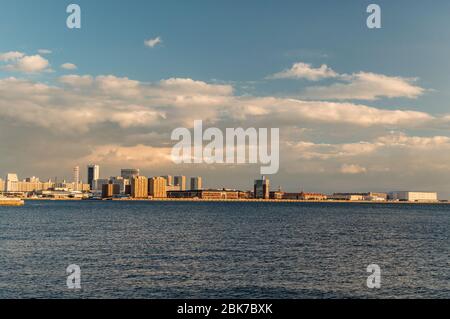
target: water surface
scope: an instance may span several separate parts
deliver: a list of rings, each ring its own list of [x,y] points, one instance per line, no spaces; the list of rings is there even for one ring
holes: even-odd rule
[[[0,207],[0,298],[450,298],[450,205],[287,203],[121,202],[28,201],[24,207]],[[82,273],[82,291],[69,291],[66,285],[66,267],[71,264],[80,265]],[[378,264],[382,270],[382,288],[375,290],[366,287],[367,274],[366,269],[369,264]]]

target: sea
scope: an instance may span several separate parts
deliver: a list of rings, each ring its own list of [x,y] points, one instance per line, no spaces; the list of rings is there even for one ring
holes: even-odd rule
[[[229,202],[45,201],[27,201],[24,207],[0,207],[0,298],[32,298],[81,299],[94,298],[153,299],[230,298],[261,299],[420,298],[450,298],[450,205],[423,204],[300,203]],[[79,268],[79,282],[82,289],[71,289],[72,273],[66,271],[71,264]],[[378,268],[379,289],[369,284],[374,279],[373,264]]]

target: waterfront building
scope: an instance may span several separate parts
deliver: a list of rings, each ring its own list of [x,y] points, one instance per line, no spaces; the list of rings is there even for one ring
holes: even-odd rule
[[[240,192],[235,190],[190,190],[188,191],[168,191],[168,198],[189,199],[215,200],[236,200],[240,198],[239,195]]]
[[[42,182],[38,179],[40,178],[32,177],[31,178],[27,178],[21,182],[17,182],[17,190],[18,192],[27,193],[31,193],[50,189],[54,187],[54,183],[50,181],[46,182]]]
[[[300,200],[300,193],[289,193],[285,192],[284,194],[283,192],[283,196],[282,199],[285,200]]]
[[[251,191],[239,191],[238,194],[239,199],[250,199],[254,198],[253,192]]]
[[[118,177],[110,177],[110,182],[112,182],[114,184],[118,184],[120,187],[120,193],[126,193],[126,186],[129,185],[130,185],[130,180],[125,178],[121,176],[116,176]]]
[[[148,198],[148,181],[146,177],[144,176],[137,176],[132,179],[131,180],[131,197],[135,198],[139,198],[143,199],[144,198]]]
[[[254,197],[257,199],[269,199],[270,197],[270,180],[265,177],[263,177],[263,178],[259,180],[255,180],[254,187]]]
[[[165,178],[161,177],[153,177],[148,180],[148,195],[152,197],[153,198],[166,198],[167,196],[167,182]]]
[[[378,193],[370,192],[366,193],[335,193],[327,198],[334,200],[355,201],[386,201],[387,199],[387,194],[385,193]]]
[[[328,199],[339,201],[364,201],[365,196],[363,194],[355,193],[335,193],[332,195],[327,197],[330,198]]]
[[[123,179],[127,179],[130,181],[134,178],[140,175],[140,170],[135,168],[128,168],[126,169],[121,169],[121,177],[125,178]]]
[[[103,185],[111,183],[109,179],[96,179],[94,182],[94,186],[92,190],[95,191],[101,192],[103,187]]]
[[[389,194],[389,199],[391,200],[398,201],[419,202],[437,202],[438,200],[438,194],[435,192],[425,192],[403,191],[399,191],[397,192],[393,192]]]
[[[6,188],[6,192],[18,192],[18,182],[19,182],[17,174],[13,173],[8,173],[6,177],[5,188]]]
[[[283,197],[285,193],[280,190],[278,191],[272,191],[268,194],[271,194],[269,195],[270,199],[280,200],[284,198]]]
[[[178,186],[179,190],[181,191],[185,191],[186,189],[186,176],[175,176],[174,179],[174,186]]]
[[[174,181],[173,176],[169,175],[165,175],[167,176],[161,176],[166,179],[166,185],[168,186],[172,186],[174,185]]]
[[[75,166],[73,169],[73,180],[75,187],[74,191],[78,191],[78,186],[80,182],[80,168],[79,166]]]
[[[0,192],[4,192],[5,190],[5,182],[3,181],[4,180],[0,178]]]
[[[386,193],[374,192],[370,192],[365,194],[365,200],[370,201],[387,201],[388,197],[388,194]]]
[[[202,190],[203,188],[202,181],[202,177],[191,177],[190,184],[190,190]]]
[[[115,196],[120,194],[120,185],[111,183],[107,184],[104,184],[102,187],[102,198],[111,198]]]
[[[179,186],[171,185],[167,185],[166,187],[167,191],[181,191],[181,187]]]
[[[302,192],[299,194],[299,198],[300,200],[311,201],[318,201],[327,200],[327,195],[319,193],[308,193]]]
[[[99,179],[100,177],[100,166],[95,164],[89,164],[87,168],[87,175],[88,183],[91,187],[91,189],[96,189],[95,181]]]

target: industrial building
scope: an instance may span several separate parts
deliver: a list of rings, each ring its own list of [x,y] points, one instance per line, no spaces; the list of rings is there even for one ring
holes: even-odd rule
[[[395,201],[420,202],[437,202],[438,200],[438,194],[435,192],[426,192],[404,191],[396,191],[398,192],[393,192],[389,193],[389,199]]]
[[[168,197],[171,198],[187,199],[190,198],[194,199],[213,200],[236,200],[240,198],[239,191],[233,190],[192,190],[188,191],[168,191]]]

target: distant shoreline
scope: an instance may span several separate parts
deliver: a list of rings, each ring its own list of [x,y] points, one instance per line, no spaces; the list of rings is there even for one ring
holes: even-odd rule
[[[342,204],[391,204],[413,204],[422,205],[426,204],[431,205],[445,205],[450,204],[450,202],[441,202],[443,201],[429,202],[426,201],[422,202],[393,201],[354,201],[324,200],[320,201],[314,200],[281,200],[271,199],[267,200],[253,199],[224,199],[220,200],[216,199],[193,199],[185,198],[181,199],[177,198],[142,199],[110,199],[96,200],[74,199],[69,198],[65,199],[36,198],[26,198],[25,201],[72,201],[95,202],[218,202],[216,203],[223,202],[256,203],[319,203]]]

